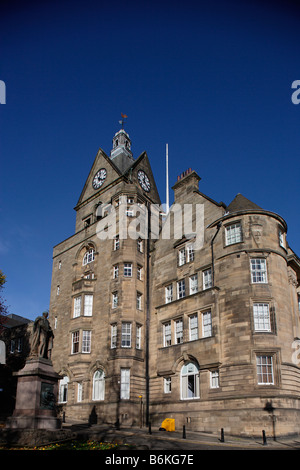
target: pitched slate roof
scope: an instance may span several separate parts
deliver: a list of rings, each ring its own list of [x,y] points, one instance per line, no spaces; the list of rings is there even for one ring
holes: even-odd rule
[[[235,212],[243,210],[262,210],[262,208],[257,205],[242,195],[242,194],[238,193],[231,203],[227,206],[227,211],[230,212]]]
[[[29,323],[30,323],[33,321],[18,315],[12,314],[11,314],[3,316],[4,315],[0,315],[2,323],[5,328],[11,328]]]

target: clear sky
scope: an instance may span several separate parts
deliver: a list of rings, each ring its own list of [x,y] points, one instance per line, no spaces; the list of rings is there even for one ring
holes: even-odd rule
[[[128,115],[126,129],[131,139],[135,159],[146,149],[163,203],[165,199],[165,144],[169,143],[170,186],[174,184],[178,175],[191,166],[201,177],[199,189],[213,199],[229,204],[238,192],[265,209],[280,214],[288,223],[288,242],[296,253],[300,254],[299,188],[300,106],[292,103],[292,81],[300,79],[300,2],[255,0],[173,1],[90,0],[32,1],[1,0],[0,17],[0,79],[6,83],[6,104],[0,106],[0,267],[8,277],[4,293],[11,312],[32,319],[49,307],[53,247],[74,233],[76,204],[99,147],[109,154],[113,136],[119,129],[120,112]]]

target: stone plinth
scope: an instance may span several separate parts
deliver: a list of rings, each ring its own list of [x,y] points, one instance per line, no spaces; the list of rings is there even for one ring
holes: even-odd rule
[[[29,429],[48,429],[52,430],[61,428],[61,421],[56,415],[56,407],[59,375],[54,370],[50,359],[37,358],[29,358],[23,369],[15,374],[18,378],[15,410],[12,417],[8,418],[6,425],[7,428]]]

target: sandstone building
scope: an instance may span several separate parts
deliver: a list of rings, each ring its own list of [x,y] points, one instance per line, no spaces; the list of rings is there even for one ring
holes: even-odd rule
[[[55,336],[52,357],[54,368],[61,376],[59,400],[68,418],[88,421],[89,416],[96,415],[99,422],[160,425],[164,418],[175,418],[176,426],[205,431],[216,431],[221,428],[232,434],[259,435],[262,429],[282,435],[299,432],[300,404],[300,371],[297,351],[300,347],[299,301],[300,261],[286,241],[287,224],[279,215],[263,209],[239,194],[229,205],[218,203],[199,191],[200,176],[190,169],[180,176],[174,186],[174,203],[168,213],[164,213],[146,152],[134,160],[129,135],[122,129],[113,137],[113,147],[109,157],[99,149],[76,206],[76,221],[75,234],[54,247],[50,311],[50,319]]]

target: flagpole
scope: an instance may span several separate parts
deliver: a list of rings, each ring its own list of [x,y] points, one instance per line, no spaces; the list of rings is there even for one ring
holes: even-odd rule
[[[168,142],[166,145],[166,214],[170,213],[169,212],[169,179],[168,162]]]

